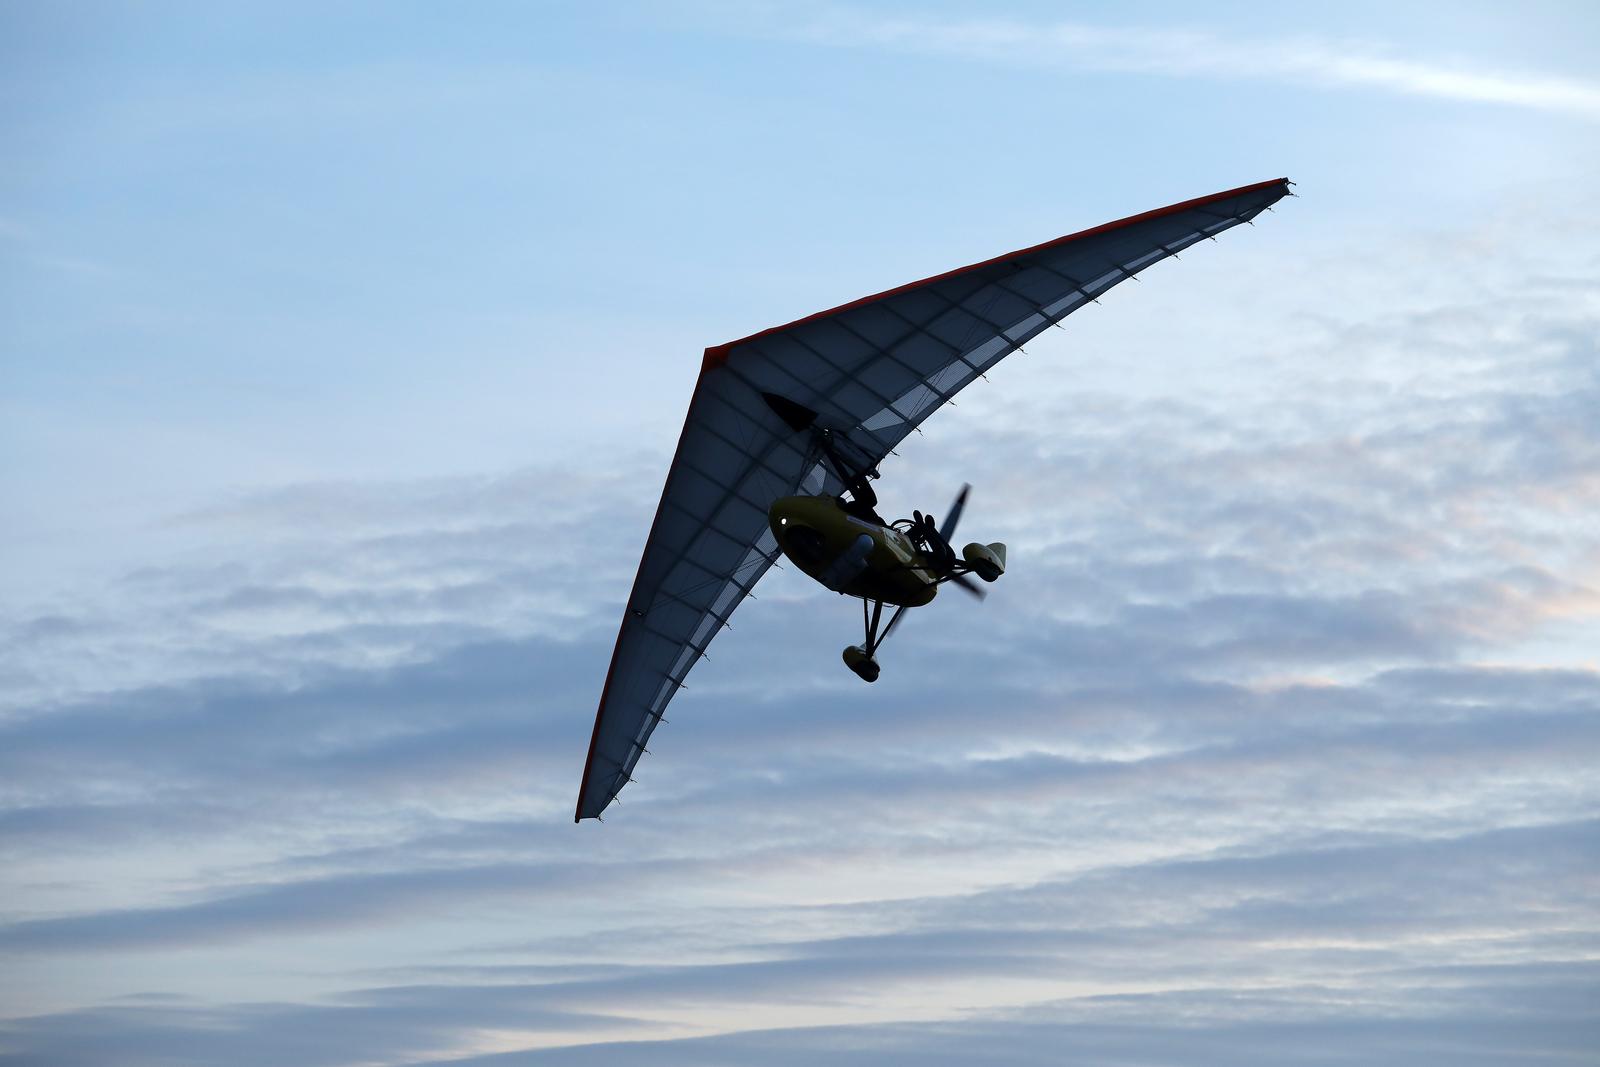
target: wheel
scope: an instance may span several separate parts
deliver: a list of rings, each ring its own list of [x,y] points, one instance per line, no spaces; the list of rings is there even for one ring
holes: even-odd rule
[[[843,658],[846,665],[856,674],[868,683],[875,682],[880,675],[880,667],[875,659],[867,655],[865,649],[859,646],[849,646],[843,652]]]

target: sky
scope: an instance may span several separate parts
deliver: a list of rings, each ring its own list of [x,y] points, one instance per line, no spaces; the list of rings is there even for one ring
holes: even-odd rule
[[[759,3],[0,4],[0,1065],[73,1064],[1450,1064],[1596,1063],[1600,1026],[1600,248],[1600,18],[1591,4]],[[770,572],[694,672],[603,825],[570,817],[615,630],[704,347],[960,265],[1165,204],[1284,175],[1299,197],[1123,285],[999,366],[883,465],[883,511],[939,511],[970,481],[963,533],[1009,544],[1008,572],[982,604],[945,596],[900,627],[870,688],[841,665],[860,612],[791,570]]]

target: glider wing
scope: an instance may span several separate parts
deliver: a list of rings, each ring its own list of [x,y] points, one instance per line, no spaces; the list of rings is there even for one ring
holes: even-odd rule
[[[729,616],[780,553],[767,525],[767,508],[778,496],[842,488],[807,440],[783,422],[761,395],[775,393],[819,412],[819,422],[849,442],[870,467],[983,371],[1077,309],[1150,265],[1254,217],[1290,192],[1288,179],[1276,179],[1157,209],[896,288],[707,350],[626,611],[598,709],[574,819],[598,817],[627,781],[671,698]]]

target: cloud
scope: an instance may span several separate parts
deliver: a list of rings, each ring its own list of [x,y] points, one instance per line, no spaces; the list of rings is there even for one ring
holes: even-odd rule
[[[889,505],[938,502],[958,479],[978,484],[965,525],[1011,543],[1012,569],[982,606],[943,597],[896,634],[879,684],[865,688],[835,661],[858,621],[851,607],[790,573],[773,574],[710,650],[606,825],[573,827],[569,814],[598,687],[661,469],[661,457],[602,456],[607,473],[578,485],[541,471],[410,483],[294,486],[222,500],[173,521],[232,547],[140,569],[117,584],[6,614],[8,706],[0,725],[0,839],[6,883],[3,1055],[18,1063],[120,1058],[129,1062],[780,1062],[1237,1062],[1287,1053],[1314,1062],[1516,1062],[1530,1050],[1578,1060],[1594,1037],[1582,997],[1592,989],[1600,676],[1592,657],[1600,535],[1592,519],[1596,403],[1591,263],[1549,262],[1538,275],[1486,254],[1459,257],[1458,292],[1401,292],[1352,268],[1284,282],[1286,303],[1335,311],[1272,317],[1271,343],[1213,389],[1155,383],[1138,395],[1094,374],[1114,363],[1034,347],[928,429],[884,479]],[[1186,332],[1195,293],[1172,303],[1173,330]]]
[[[214,1006],[179,998],[130,998],[117,1005],[14,1021],[0,1030],[5,1063],[118,1062],[128,1064],[202,1063],[335,1065],[356,1062],[395,1062],[447,1051],[482,1032],[511,1031],[529,1037],[540,1034],[627,1032],[631,1024],[622,1016],[542,1008],[536,992],[504,987],[463,987],[455,989],[359,991],[320,1005],[269,1002]]]
[[[966,18],[920,14],[887,14],[848,6],[796,9],[769,6],[764,8],[716,9],[719,24],[753,34],[838,48],[862,48],[953,57],[977,62],[1114,72],[1165,77],[1267,81],[1320,88],[1373,90],[1401,95],[1529,108],[1594,120],[1600,117],[1600,84],[1582,78],[1486,68],[1465,62],[1450,64],[1398,57],[1389,49],[1364,41],[1335,41],[1304,35],[1289,38],[1246,40],[1201,29],[1127,28],[1061,21],[1035,22],[992,16]]]

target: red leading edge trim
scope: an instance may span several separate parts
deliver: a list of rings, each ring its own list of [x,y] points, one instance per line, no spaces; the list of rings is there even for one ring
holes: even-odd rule
[[[958,276],[1005,261],[1141,222],[1209,204],[1218,201],[1288,183],[1287,177],[1252,184],[1159,208],[1077,232],[980,262],[957,268],[815,313],[782,325],[769,328],[743,338],[705,349],[701,374],[724,363],[733,347],[929,284]]]
[[[702,365],[688,408],[691,414],[705,374],[724,363],[733,347],[928,284],[964,274],[1004,261],[1126,226],[1289,182],[1287,178],[1279,178],[1233,189],[1159,208],[1107,223],[871,295],[730,342],[705,349]],[[574,818],[575,823],[581,823],[583,803],[589,787],[602,719],[616,667],[617,655],[642,571],[641,567],[630,593],[603,687],[584,767]],[[668,472],[675,466],[683,447],[688,427],[687,413]],[[666,489],[665,483],[651,526],[652,531],[664,508]]]

